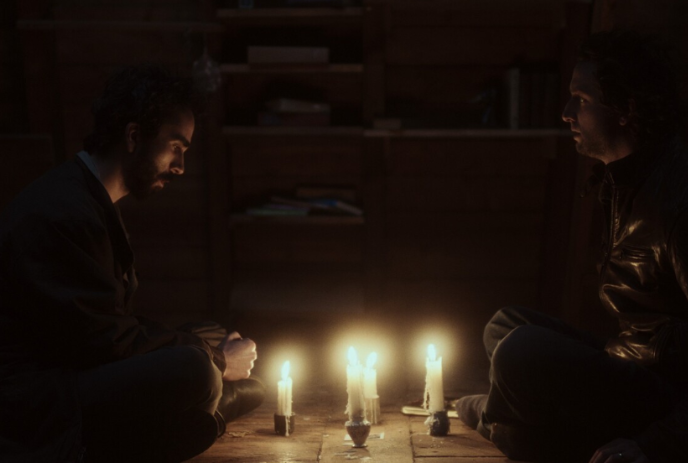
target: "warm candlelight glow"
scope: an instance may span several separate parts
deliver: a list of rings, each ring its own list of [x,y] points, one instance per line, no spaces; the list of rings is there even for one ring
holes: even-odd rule
[[[290,370],[290,361],[285,361],[281,370],[282,380],[278,381],[277,413],[279,415],[288,417],[292,415],[292,393],[293,384],[292,380],[289,376]],[[288,429],[287,434],[288,436]]]
[[[363,377],[363,369],[359,362],[353,346],[348,349],[348,356],[349,364],[347,367],[347,392],[348,396],[347,411],[350,421],[360,421],[364,419],[365,415],[364,390]]]
[[[427,349],[428,355],[429,360],[434,362],[436,359],[436,349],[434,345],[435,344],[429,344]]]
[[[282,367],[281,374],[282,379],[285,380],[288,378],[290,371],[290,363],[289,361],[285,361]]]
[[[366,367],[364,371],[364,397],[367,399],[374,398],[378,398],[377,387],[377,372],[373,367],[377,360],[377,352],[373,352],[368,355],[366,363]]]
[[[348,357],[349,363],[351,366],[355,366],[358,364],[358,360],[356,352],[353,346],[350,346],[348,352]]]
[[[377,360],[377,353],[375,352],[373,352],[369,354],[367,358],[366,367],[369,369],[373,368],[373,366],[376,362]]]
[[[424,407],[431,412],[444,411],[444,398],[442,372],[442,358],[437,358],[437,353],[434,344],[430,344],[427,350],[428,356],[426,360],[426,385],[424,397]]]

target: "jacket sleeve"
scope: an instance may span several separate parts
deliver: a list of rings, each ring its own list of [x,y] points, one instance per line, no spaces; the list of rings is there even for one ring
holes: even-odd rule
[[[28,348],[33,357],[75,368],[86,368],[142,354],[167,346],[189,345],[199,347],[207,353],[219,369],[224,373],[225,363],[223,353],[193,334],[180,332],[155,324],[142,324],[124,308],[125,287],[116,275],[116,263],[108,233],[103,224],[88,220],[48,221],[44,219],[29,219],[16,226],[11,235],[11,279],[13,286],[15,310],[23,311],[16,315],[29,322],[32,328],[27,336]]]
[[[688,461],[688,448],[686,444],[688,440],[688,394],[684,391],[679,401],[672,411],[663,419],[653,423],[636,439],[640,447],[653,463],[671,463],[679,461]],[[688,299],[688,214],[685,210],[679,217],[668,239],[668,252],[676,279],[685,299]],[[672,328],[667,350],[675,352],[675,357],[671,359],[671,363],[675,370],[675,374],[678,381],[685,384],[688,379],[688,325],[684,323],[676,323]]]

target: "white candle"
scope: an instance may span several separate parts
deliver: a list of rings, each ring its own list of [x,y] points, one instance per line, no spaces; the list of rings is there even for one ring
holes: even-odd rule
[[[442,357],[436,359],[436,350],[434,344],[428,345],[428,356],[426,362],[426,378],[425,401],[425,408],[432,413],[444,410],[444,398],[442,372]]]
[[[363,392],[362,367],[359,362],[354,348],[350,346],[348,353],[349,364],[347,367],[347,391],[348,395],[347,412],[351,421],[362,419],[365,415],[365,409]]]
[[[278,381],[278,399],[277,414],[283,416],[292,416],[292,380],[289,376],[290,368],[290,362],[287,361],[283,364],[281,373],[282,377],[282,380]]]
[[[374,351],[367,357],[366,367],[364,373],[364,397],[367,399],[376,398],[378,397],[377,388],[377,378],[376,371],[373,367],[377,359],[377,355]]]

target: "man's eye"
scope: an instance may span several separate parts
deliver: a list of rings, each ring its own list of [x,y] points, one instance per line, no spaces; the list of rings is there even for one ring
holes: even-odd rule
[[[587,102],[583,97],[579,97],[578,100],[579,98],[579,103],[583,104]]]

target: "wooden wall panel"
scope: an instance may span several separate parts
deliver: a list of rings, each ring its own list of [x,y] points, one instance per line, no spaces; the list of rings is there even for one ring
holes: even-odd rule
[[[232,254],[238,271],[244,268],[278,265],[301,264],[316,264],[323,268],[339,264],[360,264],[363,260],[363,230],[359,225],[347,226],[325,225],[321,226],[309,225],[304,226],[289,224],[268,224],[257,222],[256,223],[238,224],[233,227],[232,233],[235,244]]]
[[[0,211],[4,208],[23,188],[49,170],[55,163],[52,141],[48,135],[18,135],[0,134],[0,142],[3,148],[0,152],[0,161],[3,167],[0,171]]]
[[[210,277],[207,259],[207,249],[203,246],[176,245],[172,247],[163,245],[146,245],[138,244],[135,248],[135,267],[139,278],[144,280],[146,285],[148,280],[154,279],[167,280],[206,280]]]
[[[58,30],[56,36],[56,45],[57,58],[61,65],[117,65],[147,61],[171,65],[185,63],[187,59],[183,32],[137,30],[124,27],[120,28],[115,28],[98,29],[90,28],[62,29]]]
[[[232,309],[239,314],[246,312],[277,312],[289,314],[311,313],[362,314],[364,310],[363,286],[360,272],[339,272],[275,271],[271,272],[243,270],[235,273],[232,296]]]
[[[548,28],[477,28],[419,27],[408,26],[392,28],[388,39],[386,64],[393,65],[471,65],[475,66],[484,65],[504,66],[521,59],[531,61],[558,60],[559,31]]]
[[[413,117],[415,112],[421,111],[426,115],[439,111],[450,112],[449,116],[455,118],[464,113],[468,113],[472,111],[481,112],[482,105],[470,102],[490,87],[501,88],[505,66],[483,67],[449,66],[430,66],[404,65],[402,66],[388,67],[385,76],[386,106],[389,113],[395,115],[402,114]]]
[[[55,20],[84,21],[185,21],[198,19],[199,9],[195,2],[187,0],[173,1],[168,0],[155,2],[147,1],[145,6],[141,6],[138,2],[92,0],[88,2],[82,2],[77,6],[69,4],[72,2],[56,1],[52,10]]]
[[[140,280],[139,287],[134,297],[133,303],[137,314],[146,316],[175,326],[187,321],[203,319],[208,319],[212,316],[209,311],[209,296],[210,290],[208,281],[197,280],[152,279]]]
[[[262,109],[265,102],[280,98],[289,98],[317,102],[326,102],[332,106],[331,119],[333,125],[360,125],[362,102],[361,92],[363,83],[361,73],[348,73],[322,74],[315,72],[304,72],[302,73],[286,73],[281,75],[272,73],[225,74],[227,122],[230,125],[256,125],[258,111]]]
[[[469,210],[474,211],[482,211],[487,210],[496,212],[520,210],[526,212],[543,210],[546,181],[541,177],[505,177],[467,177],[449,178],[445,177],[435,178],[389,178],[388,183],[387,207],[391,211],[440,212]]]
[[[360,177],[352,175],[347,176],[335,175],[315,175],[310,176],[266,177],[253,176],[249,177],[239,177],[232,179],[231,190],[232,188],[231,198],[232,212],[240,212],[244,207],[259,205],[267,202],[272,195],[293,195],[296,188],[300,186],[337,186],[345,188],[352,188],[356,191],[360,192]]]
[[[451,214],[446,216],[390,215],[388,228],[387,267],[390,278],[441,279],[452,279],[497,277],[508,278],[516,275],[535,279],[539,274],[541,261],[540,242],[542,234],[541,219],[534,217],[531,224],[520,218],[520,226],[507,223],[496,227],[491,220],[481,224],[478,217],[471,215]]]
[[[446,279],[442,280],[434,279],[392,280],[388,284],[389,303],[393,311],[402,314],[425,312],[429,320],[436,315],[444,314],[455,315],[450,319],[456,324],[457,314],[462,321],[455,327],[469,334],[480,336],[481,328],[499,308],[510,305],[536,306],[539,298],[537,280],[526,278],[497,278],[489,279],[467,278],[459,281]]]
[[[339,138],[325,137],[301,138],[297,139],[291,138],[272,137],[268,139],[235,139],[231,141],[232,159],[231,167],[234,176],[309,176],[322,175],[329,176],[333,175],[348,176],[359,175],[361,171],[361,140],[356,138]]]
[[[454,177],[458,175],[479,176],[542,176],[547,174],[548,157],[553,155],[548,141],[541,138],[531,139],[508,140],[488,139],[421,139],[408,138],[400,140],[392,140],[388,160],[389,175],[397,177]]]
[[[460,28],[465,26],[482,27],[502,27],[511,26],[540,28],[544,27],[557,28],[563,21],[562,13],[563,5],[569,0],[463,0],[459,3],[455,0],[425,0],[421,2],[414,0],[391,0],[390,5],[390,21],[397,26],[425,26],[432,27],[439,26]]]

